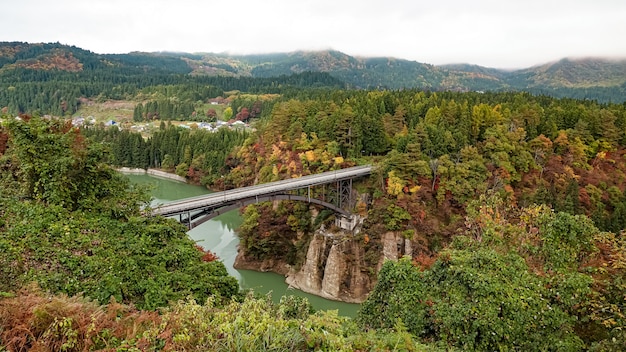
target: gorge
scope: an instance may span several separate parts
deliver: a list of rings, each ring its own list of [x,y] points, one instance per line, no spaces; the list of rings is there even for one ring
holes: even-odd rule
[[[306,286],[298,287],[286,284],[284,275],[289,271],[269,270],[269,263],[255,263],[259,266],[253,266],[251,261],[234,267],[237,255],[237,246],[239,242],[236,231],[242,220],[238,211],[234,210],[209,221],[188,232],[189,236],[201,246],[214,252],[224,263],[230,275],[238,279],[242,289],[254,289],[256,293],[267,294],[272,291],[272,298],[278,302],[283,295],[294,295],[307,298],[316,310],[336,309],[340,315],[355,317],[359,304],[348,303],[322,298],[321,295],[311,290],[307,290]],[[127,175],[133,183],[151,186],[154,205],[178,199],[210,193],[205,187],[191,185],[172,180],[145,174],[135,175]],[[359,302],[355,300],[350,301],[344,300],[350,302]]]

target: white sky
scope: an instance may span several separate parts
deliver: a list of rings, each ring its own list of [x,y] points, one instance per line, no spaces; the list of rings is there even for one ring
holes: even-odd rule
[[[51,42],[73,45],[98,53],[124,53],[135,51],[226,52],[239,54],[280,52],[303,50],[334,49],[355,56],[389,56],[433,64],[469,63],[498,68],[523,68],[567,57],[626,57],[626,0],[385,0],[240,0],[236,1],[188,0],[0,0],[0,41]]]

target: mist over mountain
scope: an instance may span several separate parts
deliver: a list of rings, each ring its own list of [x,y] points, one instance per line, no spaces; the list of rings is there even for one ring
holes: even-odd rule
[[[98,54],[79,48],[56,43],[36,44],[13,42],[0,43],[0,76],[17,69],[78,72],[107,69],[140,73],[179,74],[198,76],[212,76],[266,78],[308,72],[323,72],[343,82],[347,88],[362,89],[395,89],[414,88],[438,91],[527,91],[534,94],[596,100],[603,102],[622,102],[626,100],[626,60],[599,58],[564,59],[519,70],[504,70],[468,64],[458,64],[438,66],[391,57],[354,57],[338,51],[330,50],[248,55],[235,55],[211,53],[133,52],[126,54]]]

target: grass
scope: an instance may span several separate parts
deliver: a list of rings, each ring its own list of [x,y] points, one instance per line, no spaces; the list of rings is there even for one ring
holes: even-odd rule
[[[132,121],[134,108],[137,102],[133,101],[108,101],[100,103],[90,100],[81,105],[77,112],[72,116],[93,116],[97,122],[105,122],[111,120],[118,122],[128,122]]]

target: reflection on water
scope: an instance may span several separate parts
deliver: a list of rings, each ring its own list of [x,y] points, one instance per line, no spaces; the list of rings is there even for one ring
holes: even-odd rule
[[[237,254],[237,246],[239,241],[235,230],[241,225],[242,219],[238,210],[233,210],[208,221],[190,231],[189,236],[201,246],[214,252],[224,263],[230,275],[236,277],[243,289],[252,289],[256,292],[264,294],[271,292],[273,300],[278,302],[283,295],[295,295],[307,298],[316,310],[337,309],[340,315],[354,317],[360,305],[329,300],[289,288],[283,276],[273,273],[264,273],[247,270],[239,270],[232,268]],[[153,201],[153,206],[175,200],[190,197],[212,193],[203,187],[190,185],[162,178],[146,175],[127,175],[133,183],[145,185],[149,185],[152,189]]]

